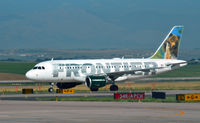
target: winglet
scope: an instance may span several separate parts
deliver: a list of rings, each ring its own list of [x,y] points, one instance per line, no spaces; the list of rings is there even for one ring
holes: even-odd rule
[[[180,44],[180,42],[183,30],[183,26],[174,26],[171,30],[170,32],[159,47],[156,51],[153,56],[149,57],[152,59],[177,59],[179,46]]]

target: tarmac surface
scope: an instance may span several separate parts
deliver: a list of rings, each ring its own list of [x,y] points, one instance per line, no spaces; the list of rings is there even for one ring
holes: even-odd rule
[[[69,102],[61,101],[63,102],[49,101],[10,101],[0,100],[0,123],[162,123],[196,123],[200,121],[200,103],[144,103],[122,102]]]
[[[35,98],[39,97],[37,98],[42,98],[59,97],[113,97],[114,92],[107,91],[103,92],[99,92],[101,91],[97,92],[79,92],[72,94],[58,94],[54,93],[38,94],[1,94],[0,96],[0,100],[11,100],[24,99],[28,100],[27,99]],[[168,95],[185,94],[200,94],[200,90],[156,90],[153,92],[165,92],[167,96]],[[146,97],[147,96],[148,96],[152,94],[149,90],[148,92],[145,92]],[[131,91],[134,92],[143,92],[145,91]],[[120,93],[120,92],[121,91],[117,92]]]

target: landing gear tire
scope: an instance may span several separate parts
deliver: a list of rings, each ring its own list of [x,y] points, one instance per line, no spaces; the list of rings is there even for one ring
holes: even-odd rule
[[[118,86],[116,85],[111,85],[110,87],[110,91],[118,91]]]
[[[53,89],[54,83],[49,83],[50,87],[48,90],[48,92],[52,93],[53,91]]]
[[[53,92],[53,88],[49,88],[48,91],[48,92],[52,93]]]
[[[91,91],[98,91],[98,88],[90,88]]]

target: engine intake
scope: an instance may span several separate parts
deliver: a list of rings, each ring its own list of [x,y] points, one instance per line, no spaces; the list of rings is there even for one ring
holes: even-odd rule
[[[86,86],[91,89],[97,89],[101,87],[104,87],[108,81],[106,77],[104,76],[87,76],[85,82]]]

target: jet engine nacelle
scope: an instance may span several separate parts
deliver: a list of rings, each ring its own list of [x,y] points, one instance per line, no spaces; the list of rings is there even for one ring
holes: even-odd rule
[[[87,76],[85,81],[85,85],[93,91],[97,91],[99,89],[97,88],[103,87],[107,84],[105,83],[108,83],[108,81],[106,77],[107,76]]]

